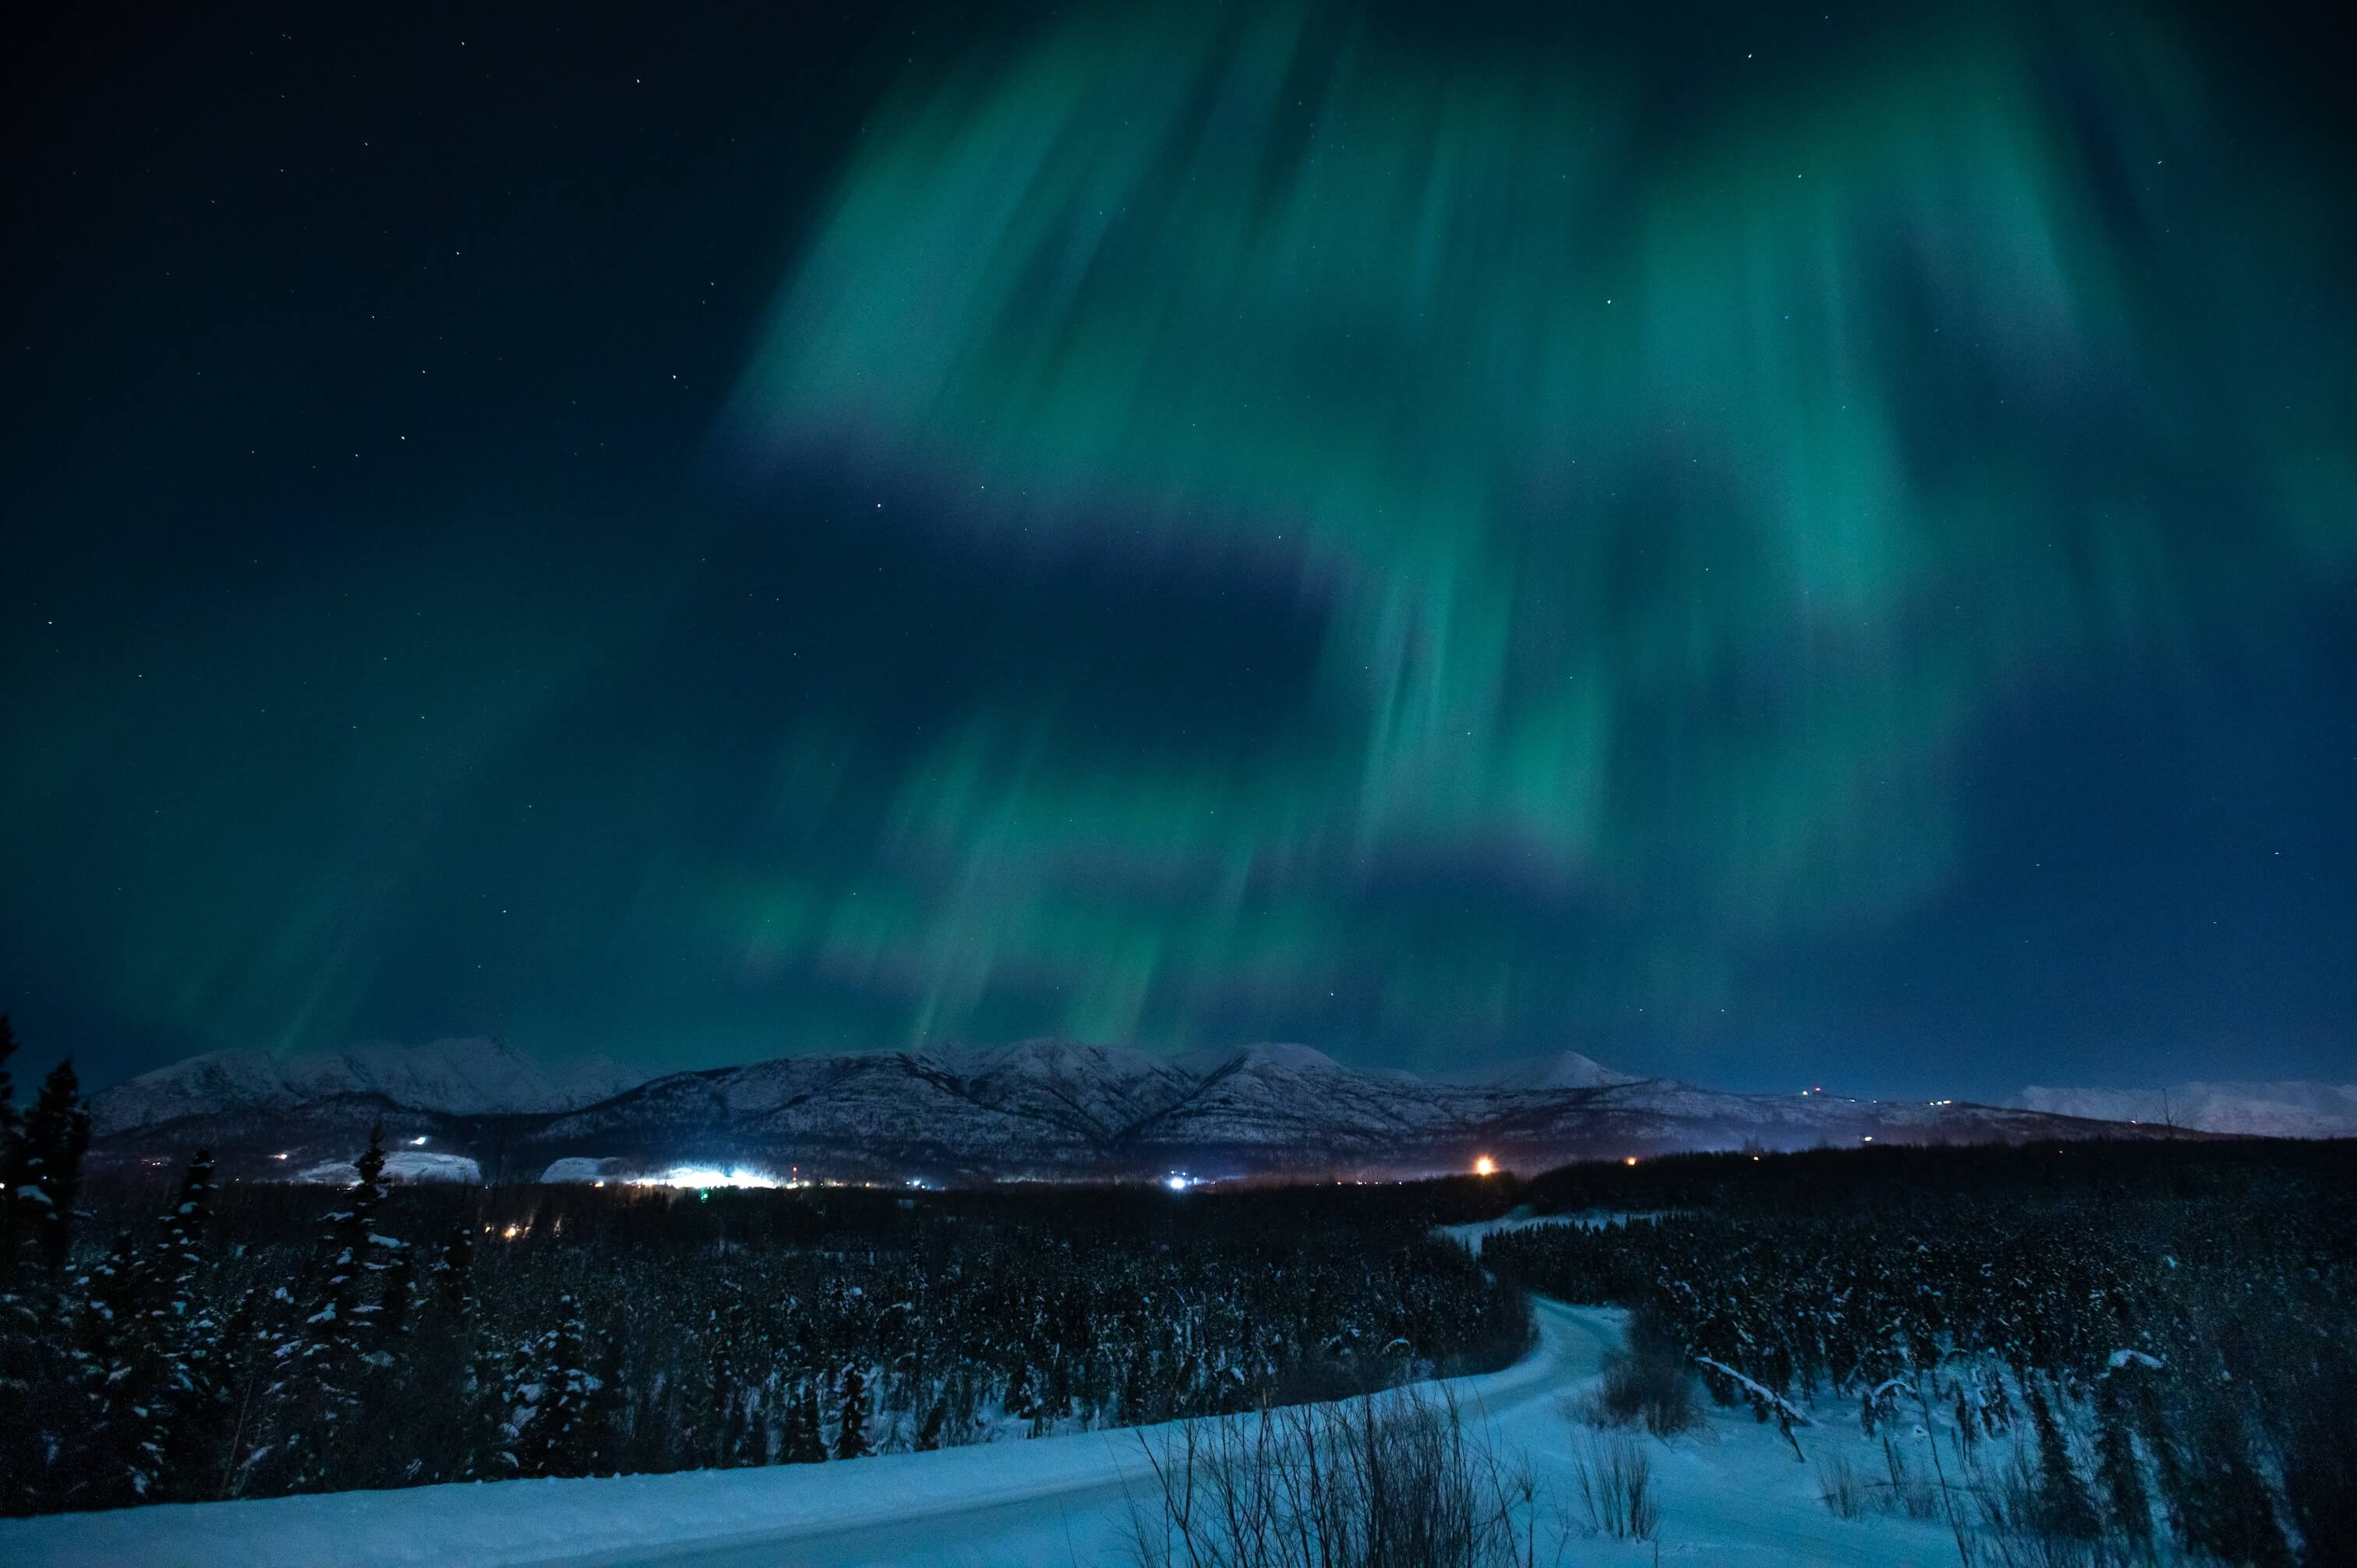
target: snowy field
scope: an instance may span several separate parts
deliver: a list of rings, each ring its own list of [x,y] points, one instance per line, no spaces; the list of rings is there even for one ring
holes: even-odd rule
[[[145,1509],[0,1521],[0,1563],[162,1568],[312,1568],[379,1563],[740,1568],[818,1568],[837,1564],[1005,1568],[1125,1563],[1132,1498],[1146,1499],[1154,1487],[1138,1430],[1044,1438],[835,1464],[595,1479],[529,1480]],[[1846,1523],[1819,1499],[1815,1465],[1799,1462],[1783,1438],[1743,1412],[1711,1411],[1706,1426],[1664,1444],[1645,1438],[1662,1502],[1659,1562],[1698,1564],[1936,1564],[1957,1560],[1947,1527],[1877,1515]],[[1579,1528],[1572,1473],[1574,1444],[1588,1435],[1562,1408],[1593,1381],[1622,1330],[1620,1312],[1536,1302],[1539,1338],[1530,1354],[1504,1371],[1452,1380],[1450,1391],[1501,1451],[1527,1455],[1545,1489],[1538,1506],[1544,1562],[1559,1516],[1570,1523],[1563,1563],[1652,1563],[1655,1546],[1590,1536]],[[1881,1458],[1851,1421],[1798,1433],[1813,1461],[1846,1453],[1860,1466]]]

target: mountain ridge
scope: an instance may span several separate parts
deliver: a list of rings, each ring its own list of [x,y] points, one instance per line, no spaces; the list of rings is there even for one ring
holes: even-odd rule
[[[1267,1043],[1164,1056],[1137,1048],[1045,1040],[782,1058],[660,1075],[591,1099],[597,1084],[559,1084],[493,1042],[471,1047],[496,1054],[481,1072],[443,1071],[459,1043],[443,1042],[407,1073],[380,1056],[295,1071],[217,1054],[152,1073],[96,1097],[100,1155],[149,1157],[201,1144],[264,1176],[350,1155],[373,1124],[408,1144],[475,1159],[491,1180],[534,1180],[552,1169],[603,1175],[711,1165],[851,1180],[955,1181],[1143,1176],[1186,1171],[1214,1177],[1310,1175],[1384,1177],[1467,1169],[1477,1156],[1530,1170],[1580,1158],[1643,1156],[1692,1149],[2180,1135],[2179,1129],[2088,1120],[2033,1108],[1728,1092],[1620,1073],[1571,1052],[1440,1079],[1351,1068],[1306,1046]],[[498,1103],[490,1087],[512,1084],[523,1102]]]
[[[591,1058],[555,1073],[492,1038],[451,1037],[409,1046],[366,1044],[295,1057],[237,1049],[202,1053],[140,1075],[92,1097],[93,1133],[102,1137],[219,1111],[290,1109],[338,1096],[379,1097],[393,1107],[457,1115],[525,1114],[568,1110],[611,1097],[645,1079],[643,1075],[604,1058]]]

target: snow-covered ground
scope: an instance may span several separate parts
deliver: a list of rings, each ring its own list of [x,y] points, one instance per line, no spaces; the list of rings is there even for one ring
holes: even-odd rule
[[[0,1520],[0,1562],[94,1567],[135,1563],[153,1568],[329,1568],[340,1564],[560,1565],[564,1568],[821,1568],[889,1565],[997,1568],[1125,1563],[1132,1499],[1149,1497],[1153,1483],[1140,1436],[1155,1442],[1164,1428],[1046,1438],[842,1463],[661,1476],[447,1486]],[[1782,1437],[1741,1412],[1713,1411],[1705,1428],[1663,1444],[1646,1439],[1663,1509],[1659,1562],[1695,1564],[1940,1564],[1956,1558],[1946,1525],[1883,1516],[1843,1522],[1819,1500],[1816,1465],[1799,1462]],[[1535,1348],[1509,1369],[1453,1381],[1450,1391],[1501,1450],[1526,1454],[1545,1490],[1539,1505],[1543,1539],[1560,1511],[1575,1523],[1561,1560],[1566,1563],[1652,1563],[1655,1547],[1581,1533],[1572,1471],[1576,1445],[1591,1435],[1563,1407],[1594,1380],[1622,1329],[1619,1312],[1538,1302]],[[1883,1461],[1851,1420],[1798,1432],[1813,1461],[1843,1453],[1862,1468]]]

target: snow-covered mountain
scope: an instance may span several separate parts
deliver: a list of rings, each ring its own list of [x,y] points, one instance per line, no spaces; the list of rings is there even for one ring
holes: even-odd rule
[[[293,1111],[339,1098],[454,1117],[573,1111],[642,1083],[645,1076],[605,1058],[593,1058],[554,1072],[494,1040],[469,1037],[408,1046],[371,1044],[308,1055],[282,1057],[261,1051],[220,1051],[194,1057],[140,1076],[92,1098],[93,1130],[101,1137],[187,1119]]]
[[[2024,1089],[2012,1103],[2025,1109],[2102,1120],[2167,1124],[2220,1133],[2305,1138],[2357,1136],[2357,1085],[2309,1082],[2195,1082],[2152,1090],[2071,1089],[2033,1086]]]
[[[1529,1171],[1575,1159],[1725,1147],[1794,1148],[1862,1142],[1981,1142],[2099,1135],[2162,1136],[2167,1128],[2103,1125],[2030,1109],[1846,1100],[1826,1095],[1740,1095],[1626,1075],[1574,1054],[1510,1064],[1466,1081],[1436,1081],[1396,1070],[1357,1070],[1305,1046],[1266,1044],[1170,1056],[1053,1039],[996,1047],[799,1057],[666,1076],[605,1093],[611,1081],[560,1082],[497,1047],[428,1048],[394,1062],[363,1052],[284,1062],[242,1056],[198,1058],[99,1097],[102,1152],[146,1155],[201,1143],[268,1175],[349,1158],[374,1121],[399,1141],[477,1160],[491,1180],[531,1180],[552,1169],[608,1176],[678,1166],[746,1168],[825,1179],[963,1179],[1191,1173],[1211,1177],[1286,1173],[1384,1176],[1466,1169],[1479,1155]]]

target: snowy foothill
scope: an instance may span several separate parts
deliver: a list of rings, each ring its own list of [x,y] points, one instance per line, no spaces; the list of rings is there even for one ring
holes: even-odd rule
[[[382,1179],[393,1183],[437,1182],[479,1186],[484,1178],[478,1161],[467,1156],[418,1149],[402,1149],[386,1153]],[[330,1161],[302,1169],[294,1179],[305,1183],[333,1186],[355,1186],[361,1178],[355,1163]]]
[[[822,1464],[589,1479],[523,1480],[151,1508],[0,1521],[0,1560],[76,1568],[137,1563],[155,1568],[312,1568],[382,1563],[737,1568],[891,1564],[1015,1568],[1128,1562],[1133,1509],[1156,1496],[1151,1455],[1182,1427],[1172,1423]],[[1651,1463],[1662,1519],[1656,1544],[1589,1533],[1577,1497],[1576,1466],[1602,1438],[1574,1414],[1622,1333],[1622,1313],[1538,1301],[1534,1348],[1504,1371],[1450,1380],[1446,1389],[1488,1445],[1528,1459],[1541,1489],[1534,1518],[1544,1560],[1638,1564],[1660,1562],[1721,1564],[1933,1564],[1954,1560],[1956,1547],[1945,1523],[1888,1515],[1839,1520],[1820,1498],[1820,1466],[1797,1461],[1784,1436],[1742,1412],[1711,1411],[1701,1427],[1665,1441],[1633,1438]],[[1803,1433],[1812,1456],[1884,1462],[1851,1423]]]

